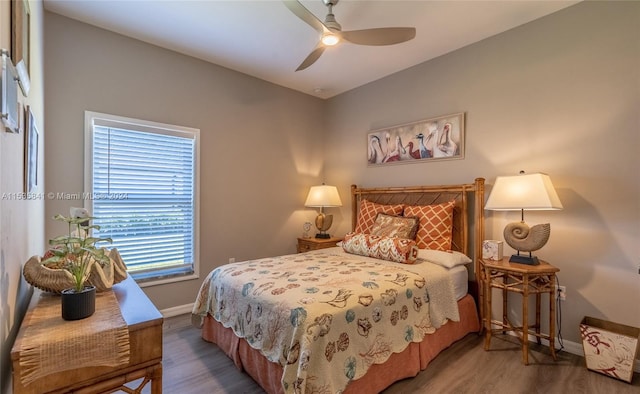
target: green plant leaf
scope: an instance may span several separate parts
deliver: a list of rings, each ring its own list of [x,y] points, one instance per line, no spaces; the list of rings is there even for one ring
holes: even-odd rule
[[[88,276],[87,270],[95,262],[101,263],[108,262],[109,258],[105,249],[96,247],[96,243],[103,242],[113,243],[111,238],[101,238],[88,236],[91,229],[99,229],[100,227],[96,225],[91,225],[90,222],[95,217],[79,218],[74,218],[68,217],[58,214],[53,217],[54,220],[63,221],[68,223],[68,234],[50,239],[49,244],[57,247],[51,250],[53,256],[44,260],[44,262],[64,262],[64,269],[68,271],[73,277],[75,291],[81,291],[84,287],[85,281]]]
[[[41,261],[42,264],[55,263],[64,260],[64,257],[66,256],[55,255],[50,257],[49,257]]]

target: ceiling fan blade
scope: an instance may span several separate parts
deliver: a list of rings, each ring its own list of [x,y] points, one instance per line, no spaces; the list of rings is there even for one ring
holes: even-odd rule
[[[288,9],[306,23],[312,27],[321,34],[325,34],[330,33],[329,29],[312,13],[296,0],[283,0],[283,2]]]
[[[296,71],[300,71],[305,69],[307,68],[317,61],[324,51],[326,47],[320,42],[319,42],[315,49],[311,52],[299,66],[296,70]]]
[[[378,28],[349,31],[343,31],[341,34],[343,39],[354,44],[377,46],[392,45],[408,41],[414,38],[416,34],[416,29],[412,27],[391,27],[387,28]]]

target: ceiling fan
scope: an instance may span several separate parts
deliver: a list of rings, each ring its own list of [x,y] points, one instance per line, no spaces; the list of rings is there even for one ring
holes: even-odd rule
[[[360,30],[342,31],[342,27],[336,20],[332,9],[340,0],[322,0],[324,4],[328,7],[328,12],[323,23],[297,0],[283,0],[288,9],[292,11],[295,15],[315,29],[321,35],[320,40],[316,46],[298,67],[295,71],[300,71],[307,68],[317,61],[327,47],[335,45],[342,41],[350,42],[354,44],[376,46],[392,45],[408,41],[414,38],[416,34],[416,29],[412,27],[396,27],[376,28]]]

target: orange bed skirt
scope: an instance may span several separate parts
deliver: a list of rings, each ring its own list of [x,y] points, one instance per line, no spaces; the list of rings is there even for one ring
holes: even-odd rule
[[[475,300],[468,294],[458,301],[460,321],[456,322],[449,321],[434,333],[426,336],[421,343],[412,343],[402,352],[393,354],[385,363],[372,365],[363,377],[350,383],[343,393],[378,393],[397,381],[415,376],[422,370],[441,352],[455,342],[470,333],[479,331],[480,325]],[[284,393],[281,383],[283,369],[279,364],[268,361],[258,350],[254,349],[243,339],[236,336],[230,328],[226,328],[212,317],[207,314],[202,330],[202,336],[204,340],[217,344],[229,357],[239,369],[243,370],[253,378],[267,393],[274,394]]]

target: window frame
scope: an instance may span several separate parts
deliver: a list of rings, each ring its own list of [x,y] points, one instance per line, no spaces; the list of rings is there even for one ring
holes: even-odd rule
[[[156,133],[166,135],[183,136],[187,134],[194,139],[194,177],[193,196],[194,200],[193,235],[193,273],[168,275],[159,271],[157,275],[140,274],[138,278],[134,275],[130,275],[143,287],[152,286],[189,280],[198,279],[200,271],[200,196],[200,130],[193,128],[162,123],[85,110],[84,142],[84,189],[85,195],[91,195],[93,191],[93,162],[94,126],[97,120],[99,126],[112,126],[127,130]],[[93,199],[84,199],[83,207],[93,213]]]

